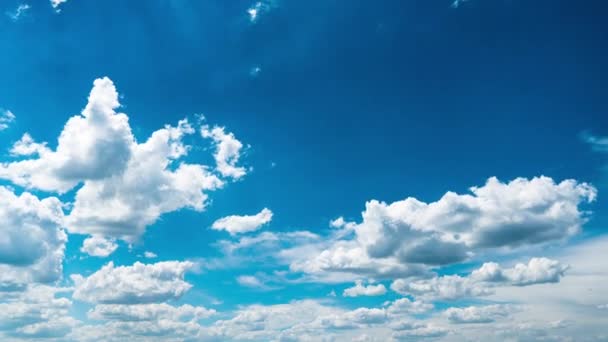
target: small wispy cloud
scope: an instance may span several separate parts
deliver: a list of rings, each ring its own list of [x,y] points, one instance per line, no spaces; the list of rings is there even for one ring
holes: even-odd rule
[[[69,0],[50,0],[51,5],[55,10],[58,14],[61,11],[60,6],[61,5],[64,3],[65,3]]]
[[[468,0],[454,0],[452,3],[451,7],[454,8],[459,8],[462,3],[470,1]]]
[[[27,11],[32,7],[28,4],[22,3],[24,4],[19,4],[15,10],[11,12],[7,12],[7,14],[11,20],[16,21],[18,21],[21,17],[25,15]]]
[[[257,77],[260,73],[262,70],[260,66],[258,65],[255,66],[251,68],[249,73],[251,77]]]
[[[4,130],[8,128],[10,123],[11,123],[15,120],[16,116],[9,110],[0,110],[0,131]]]
[[[276,0],[262,0],[256,2],[250,7],[247,9],[247,13],[251,22],[254,23],[260,18],[260,16],[274,8],[278,6]]]
[[[597,136],[590,133],[589,131],[586,131],[581,133],[581,139],[585,142],[590,145],[593,151],[600,152],[604,152],[604,153],[608,152],[608,137],[601,136]]]

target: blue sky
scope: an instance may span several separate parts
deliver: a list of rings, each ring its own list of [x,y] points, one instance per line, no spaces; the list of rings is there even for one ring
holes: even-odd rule
[[[4,340],[86,341],[91,340],[193,341],[290,340],[380,341],[423,339],[445,341],[605,340],[608,293],[605,288],[608,214],[603,194],[608,190],[608,106],[604,92],[608,71],[608,30],[602,15],[607,6],[601,2],[494,0],[443,1],[222,1],[152,0],[143,2],[63,0],[6,1],[0,3],[0,74],[0,231],[0,337]]]

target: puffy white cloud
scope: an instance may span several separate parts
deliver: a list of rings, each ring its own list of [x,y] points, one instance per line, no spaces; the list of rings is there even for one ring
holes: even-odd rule
[[[39,158],[6,163],[0,169],[0,177],[7,179],[21,186],[49,191],[66,192],[83,180],[100,179],[122,172],[126,166],[131,154],[130,146],[134,143],[127,115],[113,111],[119,106],[118,94],[114,85],[109,78],[95,79],[94,86],[89,96],[89,102],[80,115],[74,116],[68,120],[58,140],[56,151],[48,149],[40,150]]]
[[[174,165],[175,161],[187,153],[187,147],[182,144],[181,139],[184,135],[194,133],[187,120],[181,120],[177,127],[168,126],[155,132],[145,143],[132,146],[132,155],[125,170],[121,173],[105,179],[88,181],[78,190],[73,208],[68,217],[68,227],[72,232],[95,234],[116,237],[130,241],[140,236],[147,226],[155,222],[162,214],[184,208],[190,208],[200,211],[204,210],[207,195],[204,191],[216,189],[222,186],[222,181],[207,171],[204,165],[181,163]]]
[[[61,202],[56,197],[51,197],[40,200],[33,194],[26,192],[17,195],[10,189],[0,185],[0,288],[7,288],[33,282],[54,282],[62,276],[62,265],[67,237],[64,231],[61,227],[64,219]]]
[[[473,256],[496,250],[513,250],[519,247],[537,245],[565,239],[580,231],[582,224],[586,222],[586,212],[579,209],[581,204],[595,200],[597,191],[589,184],[568,180],[557,183],[547,177],[538,177],[530,179],[518,178],[506,184],[495,178],[490,178],[483,187],[471,187],[471,194],[460,195],[449,191],[437,202],[425,203],[412,197],[389,204],[373,200],[368,202],[362,216],[362,223],[348,224],[342,219],[333,220],[331,225],[337,229],[330,238],[331,242],[308,247],[310,254],[293,260],[291,270],[317,275],[323,274],[327,278],[335,278],[336,273],[352,274],[377,278],[404,277],[424,273],[429,267],[461,262]]]
[[[19,156],[42,155],[50,153],[52,151],[48,148],[46,143],[39,143],[35,142],[31,136],[27,133],[25,133],[20,140],[16,141],[9,153],[13,156]]]
[[[451,323],[459,324],[478,323],[490,323],[502,318],[509,316],[513,312],[515,308],[509,305],[494,304],[496,305],[478,306],[473,306],[462,308],[457,308],[453,307],[446,310],[444,314]]]
[[[156,258],[157,256],[158,255],[153,252],[149,251],[145,251],[144,253],[144,257],[147,258],[151,259],[152,258]]]
[[[217,230],[224,230],[228,232],[232,235],[240,234],[255,231],[259,229],[264,225],[268,223],[272,220],[273,214],[271,210],[266,208],[254,215],[246,215],[242,216],[234,215],[218,219],[212,225],[212,229]]]
[[[63,337],[79,322],[69,316],[69,310],[71,307],[72,303],[68,298],[56,296],[68,289],[54,288],[49,286],[37,285],[32,285],[26,291],[18,293],[12,296],[6,296],[0,299],[0,337],[5,341],[8,337],[33,338],[56,337]]]
[[[16,116],[9,110],[4,110],[0,109],[0,131],[4,130],[8,128],[10,123],[12,123],[16,118]]]
[[[380,296],[386,294],[386,289],[383,284],[374,285],[369,283],[366,287],[361,280],[357,280],[354,287],[349,288],[345,289],[343,293],[344,297],[370,296]]]
[[[484,263],[480,269],[474,271],[470,276],[478,281],[495,282],[504,282],[512,285],[521,286],[546,283],[557,283],[570,266],[562,264],[558,261],[545,258],[532,258],[528,264],[517,263],[513,268],[503,269],[497,263]]]
[[[422,280],[410,281],[399,279],[395,280],[391,285],[392,290],[404,295],[408,294],[427,299],[438,300],[450,300],[459,299],[465,297],[471,297],[486,296],[493,293],[492,289],[488,286],[482,283],[478,283],[467,277],[463,277],[456,275],[449,275]]]
[[[105,238],[101,236],[95,235],[88,238],[83,241],[83,245],[80,250],[82,252],[92,256],[101,257],[106,257],[113,253],[118,247],[114,240]]]
[[[0,164],[0,177],[27,188],[64,193],[82,184],[76,192],[72,210],[66,219],[66,226],[72,232],[122,239],[131,242],[141,236],[147,226],[155,222],[162,214],[185,208],[201,211],[205,208],[208,192],[222,187],[225,183],[205,165],[187,163],[182,160],[190,150],[190,146],[184,144],[183,137],[194,134],[195,130],[187,120],[180,120],[176,126],[167,125],[156,131],[143,143],[138,143],[132,134],[127,115],[115,111],[120,105],[116,88],[108,77],[95,80],[87,104],[80,115],[73,116],[66,123],[59,137],[56,149],[51,149],[44,143],[38,143],[27,133],[10,149],[13,156],[29,156],[29,158]],[[236,165],[242,145],[231,133],[217,127],[208,132],[217,144],[218,174],[237,179],[245,175],[244,170]]]
[[[115,304],[137,304],[156,303],[179,298],[193,286],[184,280],[185,273],[196,265],[191,262],[166,261],[153,264],[144,264],[137,262],[131,266],[120,266],[116,267],[110,262],[97,271],[86,278],[80,275],[71,275],[75,285],[73,298],[90,303]]]
[[[568,267],[555,260],[544,258],[533,258],[526,264],[519,263],[512,268],[503,268],[495,263],[485,263],[478,269],[473,271],[469,276],[449,275],[420,280],[413,280],[397,279],[391,285],[391,289],[401,294],[408,294],[428,299],[436,299],[451,300],[469,297],[487,296],[493,294],[495,287],[503,286],[526,286],[547,283],[555,283],[560,281]]]
[[[243,145],[240,141],[236,139],[233,133],[225,132],[225,128],[216,126],[212,128],[206,125],[201,128],[201,135],[205,138],[210,138],[216,143],[216,149],[214,156],[216,163],[216,170],[224,177],[229,177],[234,179],[238,179],[246,175],[247,171],[244,167],[238,167],[237,164],[240,158],[241,152]]]
[[[433,309],[435,305],[418,300],[412,301],[409,299],[404,297],[391,302],[385,303],[388,305],[386,308],[388,314],[394,316],[401,316],[405,314],[421,314],[429,311]]]

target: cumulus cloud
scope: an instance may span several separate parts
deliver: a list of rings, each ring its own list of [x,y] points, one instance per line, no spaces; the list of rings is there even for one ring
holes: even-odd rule
[[[0,176],[24,187],[63,193],[71,189],[83,180],[101,179],[122,172],[126,166],[131,154],[130,146],[134,143],[127,115],[113,111],[119,106],[118,94],[114,85],[109,78],[95,79],[94,86],[89,96],[89,102],[80,115],[74,116],[67,121],[59,138],[56,150],[44,149],[37,159],[31,159],[3,164],[0,170]]]
[[[61,338],[70,332],[73,327],[80,323],[68,314],[73,303],[67,298],[58,296],[61,292],[67,291],[64,289],[41,285],[32,285],[27,290],[16,295],[0,298],[0,335],[7,341],[9,337],[16,338],[46,338],[50,337],[57,338]]]
[[[224,230],[233,235],[251,232],[259,229],[264,225],[268,223],[272,220],[273,214],[271,210],[266,208],[254,215],[247,215],[241,216],[235,215],[229,216],[219,219],[212,224],[212,229],[217,230]]]
[[[39,143],[35,142],[33,138],[27,133],[25,133],[20,140],[14,143],[9,153],[13,156],[20,156],[41,155],[46,154],[51,152],[46,143]]]
[[[118,247],[114,240],[105,238],[101,236],[94,235],[88,238],[83,241],[83,245],[80,250],[82,252],[92,256],[101,257],[106,257],[113,253]]]
[[[16,118],[16,116],[9,110],[1,110],[0,108],[0,131],[4,130],[8,128],[10,123],[12,123]]]
[[[216,145],[216,149],[214,156],[216,163],[216,170],[224,177],[229,177],[233,179],[238,179],[246,175],[247,171],[244,167],[236,166],[240,158],[243,145],[239,140],[237,140],[233,133],[226,132],[224,127],[220,127],[216,126],[212,128],[206,125],[201,128],[201,135],[205,138],[209,138],[213,140]]]
[[[361,280],[356,280],[355,286],[348,288],[344,290],[343,295],[345,297],[371,296],[380,296],[386,294],[386,287],[382,284],[375,285],[371,284],[365,286]]]
[[[75,285],[74,298],[85,302],[107,304],[136,304],[157,303],[179,298],[193,286],[184,280],[184,276],[187,271],[192,269],[195,265],[191,262],[166,261],[153,264],[144,264],[137,262],[131,266],[114,266],[113,262],[108,263],[99,270],[87,277],[79,275],[71,275]]]
[[[430,267],[462,262],[472,256],[498,249],[510,251],[523,246],[532,246],[565,239],[579,232],[586,221],[586,212],[578,208],[584,203],[594,201],[597,190],[589,184],[568,180],[557,183],[547,176],[528,179],[518,178],[506,184],[492,177],[481,187],[471,187],[471,194],[460,195],[449,191],[437,202],[425,203],[412,197],[389,204],[373,200],[366,204],[361,223],[350,225],[339,219],[333,222],[334,227],[342,227],[333,242],[320,247],[317,253],[294,260],[291,266],[293,270],[312,274],[331,273],[353,273],[378,278],[425,271]],[[349,228],[354,232],[354,238],[350,238]]]
[[[40,199],[27,191],[17,195],[9,188],[0,186],[0,254],[0,287],[8,287],[31,282],[39,282],[46,283],[58,280],[62,274],[62,266],[67,236],[62,228],[64,217],[61,201],[55,197]]]
[[[108,77],[95,80],[87,104],[80,115],[73,116],[66,123],[58,139],[57,147],[53,150],[43,142],[36,142],[29,134],[25,134],[11,149],[11,155],[29,158],[0,164],[0,177],[26,188],[63,193],[74,189],[81,184],[76,193],[72,209],[66,219],[66,226],[71,232],[123,239],[130,242],[141,236],[147,226],[155,222],[162,214],[185,208],[201,211],[205,208],[208,192],[222,187],[225,183],[205,165],[187,163],[182,160],[192,148],[183,142],[184,137],[195,134],[195,130],[186,118],[174,126],[167,125],[156,131],[143,143],[138,143],[132,133],[127,114],[115,112],[120,105],[117,91],[112,81]],[[241,178],[245,173],[244,169],[236,165],[242,145],[231,133],[216,127],[208,132],[217,144],[216,156],[220,177]]]
[[[484,263],[480,269],[474,271],[470,276],[478,281],[493,282],[502,282],[517,286],[522,286],[546,283],[554,283],[559,282],[560,278],[564,276],[564,274],[570,266],[562,264],[558,261],[545,258],[532,258],[528,264],[517,263],[513,268],[502,269],[497,263]]]
[[[515,309],[509,305],[494,304],[496,305],[478,306],[473,306],[462,308],[450,308],[445,311],[444,314],[451,323],[458,324],[483,323],[490,323],[502,318],[507,317]]]
[[[485,263],[478,269],[473,271],[469,276],[449,275],[427,279],[413,281],[402,279],[395,280],[391,285],[391,289],[401,294],[419,296],[426,299],[455,300],[460,298],[486,296],[493,294],[495,287],[503,286],[526,286],[547,283],[555,283],[560,281],[568,267],[557,261],[545,258],[533,258],[526,264],[519,263],[512,268],[503,269],[497,263]]]

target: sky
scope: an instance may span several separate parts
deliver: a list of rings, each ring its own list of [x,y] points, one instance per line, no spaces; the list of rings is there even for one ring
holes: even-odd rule
[[[608,341],[608,205],[608,101],[608,28],[603,14],[608,8],[603,1],[534,0],[388,0],[376,1],[204,0],[92,1],[76,0],[2,0],[0,8],[0,341]]]

